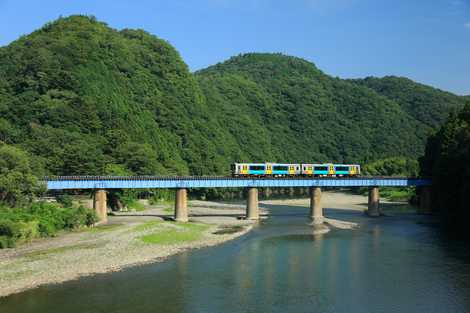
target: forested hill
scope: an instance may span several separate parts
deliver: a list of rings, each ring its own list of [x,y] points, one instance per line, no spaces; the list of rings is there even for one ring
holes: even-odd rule
[[[395,156],[417,157],[423,153],[425,139],[430,131],[437,128],[455,103],[447,100],[453,96],[436,90],[435,99],[419,89],[413,91],[417,98],[422,93],[438,104],[439,110],[430,123],[399,102],[400,90],[386,94],[364,84],[330,77],[305,60],[278,54],[246,54],[192,74],[175,49],[166,42],[141,30],[115,30],[91,17],[73,16],[59,19],[0,49],[0,144],[13,145],[29,153],[37,173],[64,175],[127,174],[228,174],[230,161],[308,161],[361,162]],[[425,101],[421,106],[425,112]]]
[[[214,120],[194,77],[173,47],[166,42],[141,30],[114,30],[92,18],[81,16],[74,16],[60,19],[0,49],[0,139],[7,143],[18,145],[32,154],[44,165],[48,174],[140,174],[201,173],[203,165],[207,172],[220,171],[227,166],[224,160],[219,160],[231,146],[236,146],[223,126],[223,121]]]
[[[281,155],[286,159],[311,159],[324,161],[331,160],[342,162],[361,162],[391,156],[418,157],[423,151],[424,143],[429,133],[442,123],[452,107],[462,104],[463,100],[444,92],[436,91],[430,95],[427,87],[409,92],[408,97],[424,98],[417,108],[401,94],[402,89],[391,90],[389,94],[379,92],[365,84],[331,77],[323,73],[312,64],[304,60],[279,54],[247,54],[231,58],[227,61],[196,73],[197,78],[210,106],[217,110],[219,116],[231,116],[227,126],[235,129],[240,125],[247,124],[256,125],[259,130],[254,137],[247,129],[237,135],[244,138],[253,149],[257,145],[264,156],[269,154],[263,150],[272,149],[275,155]],[[265,137],[260,143],[249,141]],[[429,100],[429,109],[424,103]],[[418,85],[410,81],[409,85]]]
[[[370,88],[392,100],[399,104],[402,108],[414,118],[433,129],[443,124],[446,120],[449,114],[449,110],[457,112],[463,108],[464,98],[432,87],[417,83],[407,78],[391,76],[381,78],[369,77],[364,79],[350,80],[353,82]]]

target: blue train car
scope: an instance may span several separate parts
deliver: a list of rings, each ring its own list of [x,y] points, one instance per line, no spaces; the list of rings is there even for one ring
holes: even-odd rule
[[[360,166],[356,165],[334,164],[329,163],[327,164],[302,164],[302,173],[301,171],[302,176],[325,177],[329,176],[332,177],[344,177],[342,176],[349,177],[356,176],[360,174]]]
[[[264,176],[268,177],[297,176],[328,177],[351,177],[360,175],[360,165],[353,164],[349,165],[345,164],[334,164],[330,163],[324,164],[302,164],[280,163],[234,163],[232,166],[232,176],[253,176],[260,177]]]
[[[293,176],[298,175],[301,173],[300,164],[295,164],[273,163],[267,163],[266,166],[266,175],[281,176]]]
[[[232,174],[235,176],[250,176],[248,175],[257,176],[262,176],[266,175],[266,164],[262,163],[236,163],[232,165]]]

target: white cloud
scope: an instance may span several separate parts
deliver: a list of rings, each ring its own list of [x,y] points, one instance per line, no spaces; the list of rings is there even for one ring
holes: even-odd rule
[[[470,22],[468,22],[464,24],[464,27],[468,29],[470,29]]]

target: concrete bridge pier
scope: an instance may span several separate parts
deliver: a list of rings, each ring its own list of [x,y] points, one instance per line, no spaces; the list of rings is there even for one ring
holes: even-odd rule
[[[372,217],[377,217],[381,215],[381,211],[379,206],[380,202],[379,188],[376,186],[372,186],[374,187],[369,187],[368,200],[368,207],[367,214]]]
[[[258,189],[254,187],[249,187],[248,190],[248,195],[246,211],[246,219],[253,220],[257,220],[259,219],[259,215],[258,194]]]
[[[322,204],[321,203],[321,196],[322,192],[320,187],[311,187],[310,190],[310,216],[312,220],[314,225],[323,224],[324,220]]]
[[[423,214],[427,214],[431,213],[431,204],[432,200],[431,199],[431,188],[428,186],[424,186],[420,188],[419,197],[419,204],[418,213]]]
[[[95,191],[94,195],[94,199],[93,206],[96,213],[101,224],[107,223],[107,195],[106,190],[102,189],[99,189]]]
[[[175,213],[174,217],[175,221],[180,222],[188,222],[188,218],[187,197],[187,189],[183,188],[180,188],[176,190],[175,203]]]

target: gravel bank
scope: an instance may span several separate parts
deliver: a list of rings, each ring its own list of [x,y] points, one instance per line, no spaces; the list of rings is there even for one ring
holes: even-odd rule
[[[161,261],[170,256],[185,250],[212,246],[238,237],[248,232],[256,222],[239,219],[245,215],[245,203],[225,204],[203,201],[191,201],[190,213],[192,222],[208,224],[197,240],[170,244],[151,244],[143,242],[142,237],[169,228],[183,228],[177,223],[167,222],[173,216],[169,206],[153,206],[145,211],[122,213],[109,217],[109,224],[87,230],[61,234],[59,237],[37,240],[14,249],[0,250],[0,297],[15,293],[45,284],[58,283],[93,274],[117,271],[130,266]],[[365,210],[364,197],[338,193],[323,193],[324,207],[343,209]],[[318,233],[328,232],[330,227],[345,229],[351,229],[357,226],[353,223],[329,219],[325,219],[325,225],[315,226]],[[292,200],[278,200],[262,201],[267,204],[308,207],[308,199],[296,199]],[[260,213],[265,216],[269,212],[261,208]]]
[[[216,209],[199,207],[192,209],[194,216],[191,221],[209,224],[197,240],[172,244],[149,244],[142,241],[141,237],[163,230],[168,227],[181,228],[178,223],[164,221],[172,216],[165,207],[154,207],[142,212],[125,213],[115,216],[110,216],[108,225],[82,231],[62,234],[55,238],[41,239],[14,249],[0,249],[0,297],[32,288],[45,284],[62,282],[93,274],[117,271],[129,266],[161,261],[170,256],[185,250],[199,248],[216,245],[243,235],[253,227],[253,222],[238,218],[244,214],[244,208],[231,208],[227,211],[223,208]]]

